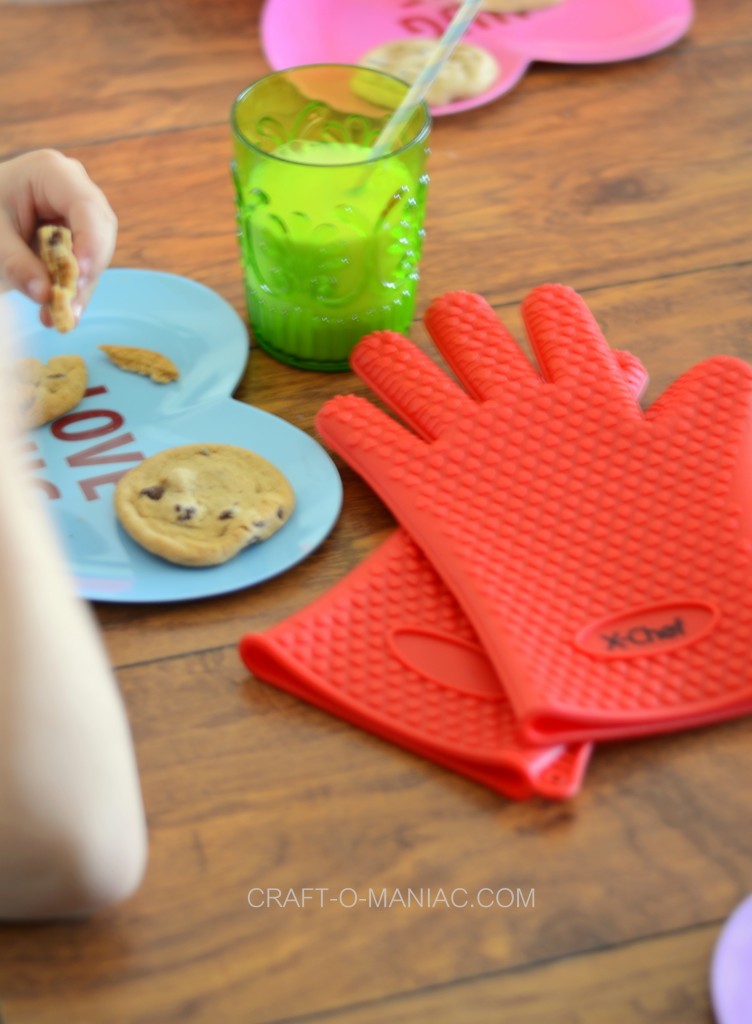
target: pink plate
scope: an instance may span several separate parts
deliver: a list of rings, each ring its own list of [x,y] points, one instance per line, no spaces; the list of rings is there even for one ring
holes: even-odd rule
[[[691,24],[693,15],[692,0],[565,0],[557,7],[516,14],[481,13],[465,38],[491,52],[499,60],[500,74],[493,86],[482,95],[432,109],[434,115],[456,113],[490,102],[514,87],[533,60],[561,63],[602,63],[636,58],[664,48],[679,39]],[[440,37],[457,7],[434,0],[267,0],[262,14],[261,35],[267,59],[274,70],[315,63],[357,63],[365,52],[379,44],[400,38]]]

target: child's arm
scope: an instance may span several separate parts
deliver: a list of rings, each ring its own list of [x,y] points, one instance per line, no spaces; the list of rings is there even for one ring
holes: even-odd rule
[[[137,769],[125,710],[95,624],[87,606],[75,594],[39,493],[26,484],[13,453],[19,442],[8,422],[7,373],[2,372],[9,359],[8,329],[0,321],[0,919],[31,919],[87,914],[130,895],[138,887],[146,862],[146,829]]]

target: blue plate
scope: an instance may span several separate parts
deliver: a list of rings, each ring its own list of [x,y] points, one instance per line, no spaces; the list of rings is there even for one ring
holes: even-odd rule
[[[64,336],[40,326],[37,306],[18,293],[8,297],[25,352],[46,361],[55,354],[79,353],[88,362],[88,393],[73,411],[34,431],[26,448],[27,465],[39,489],[46,495],[81,596],[91,600],[128,603],[181,601],[231,592],[263,582],[300,562],[324,540],[338,518],[342,500],[341,480],[333,462],[317,441],[285,421],[230,397],[244,373],[249,345],[245,324],[227,302],[205,286],[181,277],[146,270],[112,269],[104,273],[79,327]],[[276,465],[290,481],[298,500],[292,518],[273,538],[245,550],[223,565],[198,569],[173,565],[141,549],[120,527],[113,510],[113,491],[117,478],[143,458],[169,447],[199,442],[232,444],[250,449]],[[139,346],[163,352],[180,368],[180,380],[165,385],[115,367],[98,347],[103,344]]]

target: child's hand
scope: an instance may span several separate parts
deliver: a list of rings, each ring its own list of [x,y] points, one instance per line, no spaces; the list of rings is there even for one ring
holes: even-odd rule
[[[53,150],[36,150],[0,164],[0,284],[17,289],[42,306],[40,318],[47,327],[52,325],[46,305],[52,294],[49,274],[32,247],[37,229],[43,222],[64,223],[72,230],[74,253],[78,261],[80,273],[77,296],[72,306],[77,321],[92,294],[100,274],[110,262],[115,248],[117,232],[117,219],[102,191],[93,183],[81,163]]]

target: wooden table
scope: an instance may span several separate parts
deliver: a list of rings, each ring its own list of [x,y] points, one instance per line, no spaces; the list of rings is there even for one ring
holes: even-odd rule
[[[581,795],[566,803],[513,802],[341,722],[250,677],[235,649],[242,632],[272,625],[324,592],[391,532],[392,518],[366,486],[339,461],[346,494],[341,519],[321,549],[285,575],[245,592],[188,604],[95,607],[132,720],[150,828],[151,858],[143,887],[130,902],[87,923],[0,928],[0,999],[4,1024],[260,1024],[303,1022],[478,1024],[697,1024],[709,1021],[708,960],[721,923],[752,887],[752,833],[745,784],[752,765],[752,722],[741,720],[693,732],[597,748]],[[559,279],[584,293],[612,343],[639,354],[652,374],[648,402],[688,366],[715,352],[752,358],[752,8],[746,0],[700,0],[689,36],[666,51],[632,62],[594,67],[535,66],[509,95],[489,106],[435,122],[427,235],[419,307],[450,287],[482,292],[517,333],[519,301],[532,286]],[[175,272],[209,285],[244,315],[229,172],[228,110],[235,93],[266,69],[258,32],[259,0],[105,0],[87,3],[0,2],[0,156],[51,145],[81,159],[119,213],[120,233],[115,265]],[[254,910],[246,899],[251,887],[362,893],[370,889],[534,889],[534,907],[375,909],[340,901]],[[329,375],[291,370],[253,348],[238,396],[312,433],[315,412],[333,394],[364,390],[349,373]],[[430,348],[418,319],[412,336]]]

